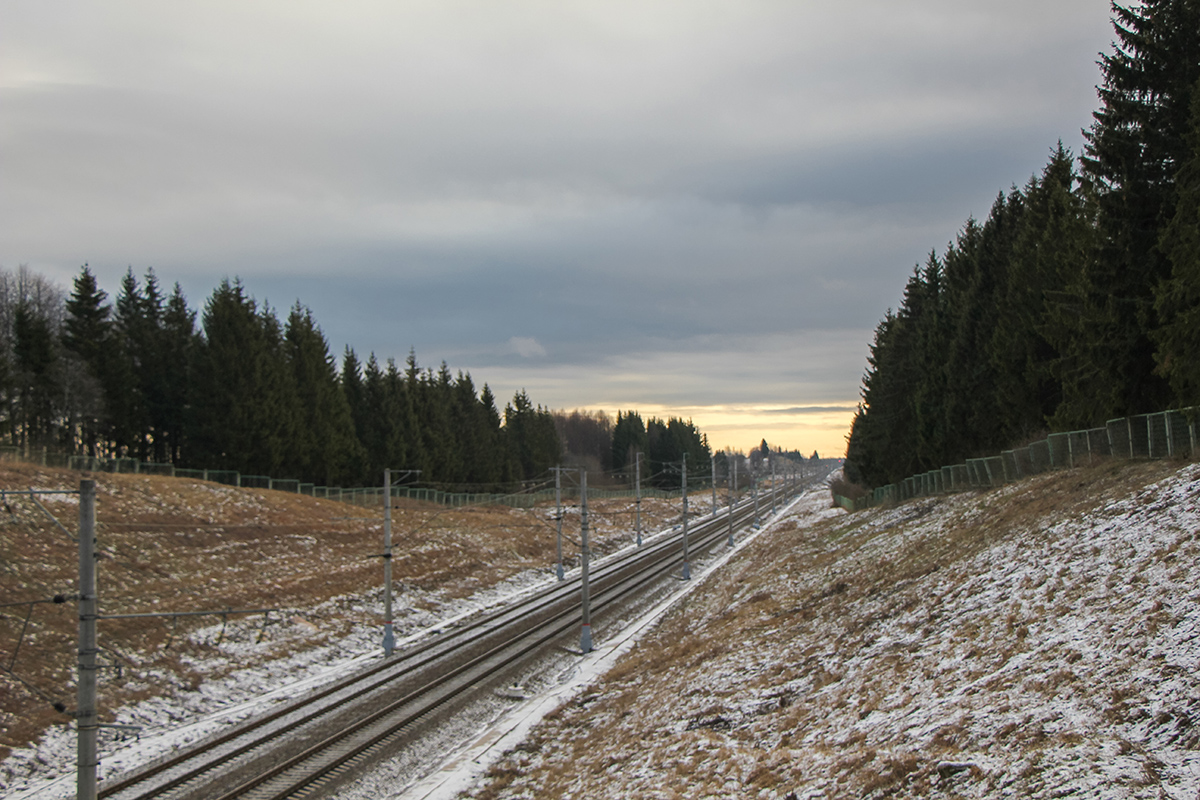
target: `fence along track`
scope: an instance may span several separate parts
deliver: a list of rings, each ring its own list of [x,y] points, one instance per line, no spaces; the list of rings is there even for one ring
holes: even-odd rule
[[[513,665],[578,625],[580,580],[555,583],[518,602],[436,635],[433,640],[411,646],[393,657],[183,752],[106,783],[99,796],[113,800],[188,795],[198,791],[218,771],[242,776],[242,785],[222,797],[307,797],[305,789],[340,777],[381,750],[392,748],[419,721],[478,682]],[[596,567],[592,575],[593,607],[598,611],[632,597],[681,562],[680,534],[674,534]],[[697,554],[721,542],[730,524],[727,509],[699,522],[689,532]],[[335,736],[320,736],[320,729],[355,703],[385,708],[342,725]],[[750,499],[734,507],[734,528],[744,527],[754,515]],[[283,757],[287,768],[260,770],[261,761],[279,763],[278,742],[286,738],[294,746]],[[378,696],[407,683],[401,697],[380,701]],[[771,503],[772,494],[766,491],[759,502]],[[292,769],[298,776],[285,777],[284,769]]]
[[[918,497],[996,487],[1053,469],[1072,468],[1106,457],[1133,459],[1194,458],[1200,454],[1200,406],[1108,420],[1104,427],[1049,434],[1045,439],[989,457],[967,459],[962,463],[913,475],[897,483],[875,488],[870,494],[856,499],[835,495],[835,502],[850,512],[889,502],[900,502]]]

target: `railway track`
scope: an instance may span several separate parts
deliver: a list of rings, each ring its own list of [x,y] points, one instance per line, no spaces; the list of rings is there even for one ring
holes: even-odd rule
[[[396,751],[439,716],[460,706],[535,656],[580,630],[580,582],[577,578],[552,584],[508,606],[483,614],[395,652],[392,656],[190,748],[102,784],[98,797],[108,800],[130,800],[207,798],[261,800],[316,797],[376,758]],[[650,589],[682,564],[681,532],[676,532],[594,567],[590,579],[593,615],[601,615]],[[689,551],[699,554],[724,542],[730,527],[728,508],[689,525]],[[733,528],[743,529],[754,520],[752,501],[744,500],[733,508]],[[769,507],[772,497],[768,491],[759,502]],[[779,487],[780,497],[791,488]]]

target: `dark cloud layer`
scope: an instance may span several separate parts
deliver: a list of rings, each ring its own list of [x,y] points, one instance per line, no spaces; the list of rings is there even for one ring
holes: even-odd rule
[[[222,277],[240,276],[254,295],[284,310],[298,299],[312,308],[334,346],[401,358],[414,346],[423,362],[443,359],[512,388],[527,373],[555,405],[639,404],[734,408],[725,376],[739,364],[764,371],[737,384],[744,409],[849,408],[855,398],[869,331],[898,294],[913,264],[951,240],[968,215],[984,216],[996,194],[1039,170],[1058,138],[1076,149],[1094,103],[1095,57],[1110,39],[1105,6],[1089,1],[991,3],[978,0],[869,1],[853,4],[749,2],[576,3],[516,2],[208,3],[202,9],[135,1],[54,4],[17,0],[0,10],[0,266],[29,265],[67,282],[86,260],[111,290],[128,265],[180,283],[198,306]],[[782,341],[808,348],[815,337],[839,355],[833,368],[781,366]],[[637,369],[656,370],[657,385],[636,380]]]

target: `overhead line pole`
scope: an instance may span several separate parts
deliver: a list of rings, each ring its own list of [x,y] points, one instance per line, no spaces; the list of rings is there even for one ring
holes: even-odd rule
[[[581,596],[582,616],[581,639],[580,647],[583,653],[591,652],[593,648],[590,620],[589,554],[588,533],[587,476],[586,469],[580,468],[581,480]]]
[[[393,654],[395,642],[393,623],[392,585],[393,581],[392,562],[392,513],[391,490],[391,472],[390,468],[385,468],[384,473],[384,575],[385,593],[384,628],[382,644],[385,657],[389,657]]]
[[[736,484],[737,472],[737,462],[731,451],[728,458],[732,465],[732,479],[729,485],[729,510],[728,546],[733,547],[735,543],[734,536],[734,524],[733,520],[734,514]]]
[[[687,485],[687,453],[683,454],[681,474],[682,492],[682,537],[683,557],[682,576],[684,580],[690,580],[690,576],[688,542],[688,508]]]
[[[757,488],[758,476],[758,472],[754,469],[752,464],[751,479],[751,489],[754,505],[754,528],[760,528],[759,515],[759,501]]]
[[[777,497],[776,474],[775,461],[773,457],[770,462],[771,464],[771,477],[772,499],[772,505],[771,512],[773,516],[776,513],[777,507]]]
[[[384,600],[385,604],[384,615],[384,629],[382,643],[385,657],[390,657],[394,651],[395,641],[393,619],[392,518],[391,468],[384,468],[384,552],[382,556],[384,563]],[[399,470],[404,475],[419,475],[422,470]]]
[[[80,481],[78,550],[79,558],[79,628],[76,724],[77,728],[77,800],[96,800],[98,777],[97,655],[97,628],[98,606],[96,579],[95,505],[96,489],[95,480],[88,479]]]
[[[717,512],[717,492],[716,467],[715,458],[710,455],[711,477],[712,505],[712,514],[715,516]]]
[[[640,462],[642,454],[640,451],[635,453],[635,464],[636,498],[636,543],[639,548],[643,545],[642,533],[641,514],[640,512],[642,500],[641,496],[640,473]]]
[[[563,468],[560,466],[552,468],[555,473],[555,490],[556,506],[557,536],[556,540],[557,554],[556,570],[557,580],[564,581],[563,555],[562,548],[562,530],[563,516],[561,498],[561,475]]]

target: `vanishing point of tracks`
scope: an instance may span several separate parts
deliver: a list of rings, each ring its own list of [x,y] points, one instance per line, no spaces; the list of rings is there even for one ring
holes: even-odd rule
[[[504,608],[486,613],[395,652],[391,657],[180,752],[102,784],[99,796],[107,800],[141,800],[147,798],[205,798],[262,800],[318,796],[377,757],[397,751],[436,715],[467,703],[477,691],[519,667],[530,656],[580,630],[580,586],[578,577],[544,588]],[[599,614],[646,591],[682,562],[679,532],[595,566],[590,577],[592,611]],[[728,508],[689,525],[689,552],[700,554],[722,543],[730,528]],[[753,521],[753,506],[745,500],[733,509],[733,528],[741,528]]]

